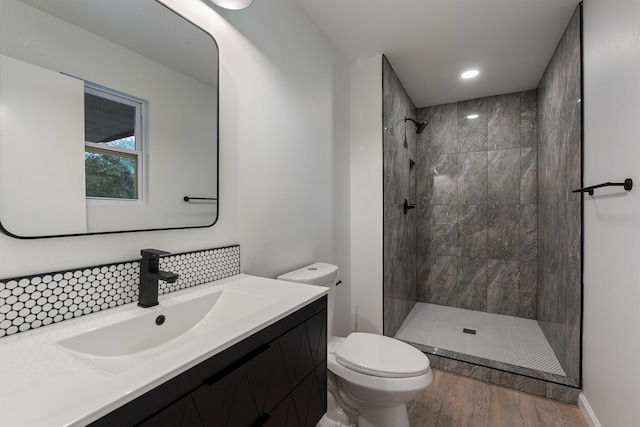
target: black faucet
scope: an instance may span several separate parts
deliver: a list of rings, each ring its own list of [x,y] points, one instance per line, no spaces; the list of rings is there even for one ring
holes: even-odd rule
[[[142,258],[140,262],[140,277],[138,305],[146,308],[158,305],[158,280],[162,280],[172,284],[178,279],[179,275],[174,273],[159,270],[159,258],[172,253],[155,249],[142,249],[141,254]]]

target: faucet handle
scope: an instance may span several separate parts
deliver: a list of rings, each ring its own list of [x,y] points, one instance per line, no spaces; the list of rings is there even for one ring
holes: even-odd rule
[[[166,256],[171,254],[171,252],[164,251],[156,249],[148,248],[150,249],[143,249],[139,252],[143,258],[143,259],[147,259],[151,260],[156,259],[160,257]]]

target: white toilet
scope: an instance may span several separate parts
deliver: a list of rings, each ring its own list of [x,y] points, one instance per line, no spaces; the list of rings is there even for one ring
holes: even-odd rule
[[[324,427],[339,427],[356,425],[362,427],[409,427],[406,403],[417,397],[433,380],[429,359],[421,352],[408,344],[392,338],[380,335],[355,332],[344,338],[331,336],[336,282],[338,275],[338,266],[324,263],[317,263],[282,275],[277,279],[295,282],[328,287],[328,389],[327,412],[317,426]]]

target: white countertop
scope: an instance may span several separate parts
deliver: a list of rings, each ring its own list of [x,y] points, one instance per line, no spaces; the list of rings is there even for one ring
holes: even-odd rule
[[[326,288],[293,283],[240,274],[236,276],[159,296],[160,305],[152,308],[142,308],[133,303],[7,337],[0,338],[0,425],[8,427],[31,426],[83,426],[99,418],[192,367],[318,299],[327,292]],[[202,296],[223,289],[232,289],[273,298],[274,302],[232,322],[212,328],[210,333],[176,344],[177,339],[158,347],[158,354],[134,367],[119,373],[108,373],[90,366],[60,347],[58,341],[93,329],[125,320]]]

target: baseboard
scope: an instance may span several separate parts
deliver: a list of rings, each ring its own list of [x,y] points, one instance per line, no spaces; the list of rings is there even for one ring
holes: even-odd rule
[[[589,427],[602,427],[595,415],[584,394],[585,393],[580,393],[578,400],[578,405]]]

